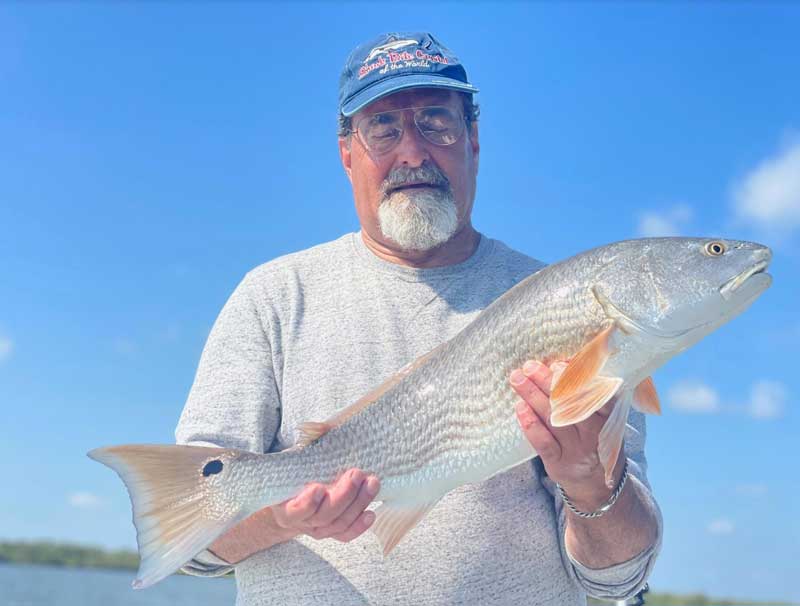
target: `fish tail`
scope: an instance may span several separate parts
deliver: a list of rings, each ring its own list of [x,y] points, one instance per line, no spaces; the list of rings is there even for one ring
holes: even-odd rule
[[[140,557],[140,566],[132,587],[139,589],[152,585],[174,572],[210,545],[220,536],[251,513],[233,499],[224,499],[222,478],[215,478],[223,469],[239,456],[253,454],[229,449],[171,445],[128,445],[94,449],[88,453],[89,457],[112,468],[125,483],[131,499]]]

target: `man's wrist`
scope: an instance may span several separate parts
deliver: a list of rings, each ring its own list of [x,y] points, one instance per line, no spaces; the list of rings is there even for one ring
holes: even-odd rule
[[[556,482],[562,491],[566,494],[573,505],[578,509],[585,512],[595,511],[609,500],[619,485],[627,462],[625,457],[621,456],[615,466],[612,476],[612,486],[608,487],[605,482],[603,468],[599,467],[598,472],[588,479],[582,481],[566,482]]]
[[[621,476],[615,488],[607,500],[595,508],[586,510],[579,507],[574,503],[566,493],[561,485],[557,484],[557,488],[564,503],[570,511],[577,516],[584,519],[592,519],[600,517],[606,514],[616,503],[625,487],[628,476],[628,467],[626,458]]]
[[[234,565],[246,559],[252,555],[276,545],[290,540],[296,537],[298,533],[278,526],[271,508],[264,508],[249,517],[213,543],[207,550],[217,557]]]

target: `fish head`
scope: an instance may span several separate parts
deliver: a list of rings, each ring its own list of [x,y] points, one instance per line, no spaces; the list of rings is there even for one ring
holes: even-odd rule
[[[772,277],[766,272],[772,256],[770,248],[757,243],[711,238],[654,238],[620,242],[616,248],[608,251],[599,279],[594,288],[595,295],[609,316],[615,317],[621,325],[658,337],[681,338],[690,344],[741,313],[771,285]]]

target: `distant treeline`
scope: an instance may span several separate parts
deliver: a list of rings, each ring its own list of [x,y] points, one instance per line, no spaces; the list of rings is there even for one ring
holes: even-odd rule
[[[75,567],[127,569],[137,569],[139,564],[139,558],[137,553],[129,550],[115,550],[111,551],[100,548],[44,541],[35,542],[0,542],[0,562],[40,564]]]
[[[102,548],[44,541],[28,542],[0,542],[0,562],[35,564],[74,567],[126,569],[137,569],[139,564],[138,554],[130,550],[106,550]],[[646,594],[646,604],[654,606],[755,606],[758,602],[713,598],[700,594],[682,595],[650,592]],[[608,606],[609,602],[589,598],[589,604]],[[769,602],[769,606],[794,606],[788,602]]]

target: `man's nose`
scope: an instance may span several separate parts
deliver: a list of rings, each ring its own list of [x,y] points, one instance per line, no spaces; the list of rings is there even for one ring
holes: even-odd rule
[[[422,165],[424,161],[430,160],[430,156],[426,141],[425,141],[413,120],[413,119],[407,121],[404,127],[402,136],[400,141],[395,149],[395,163],[405,165],[416,168]]]

